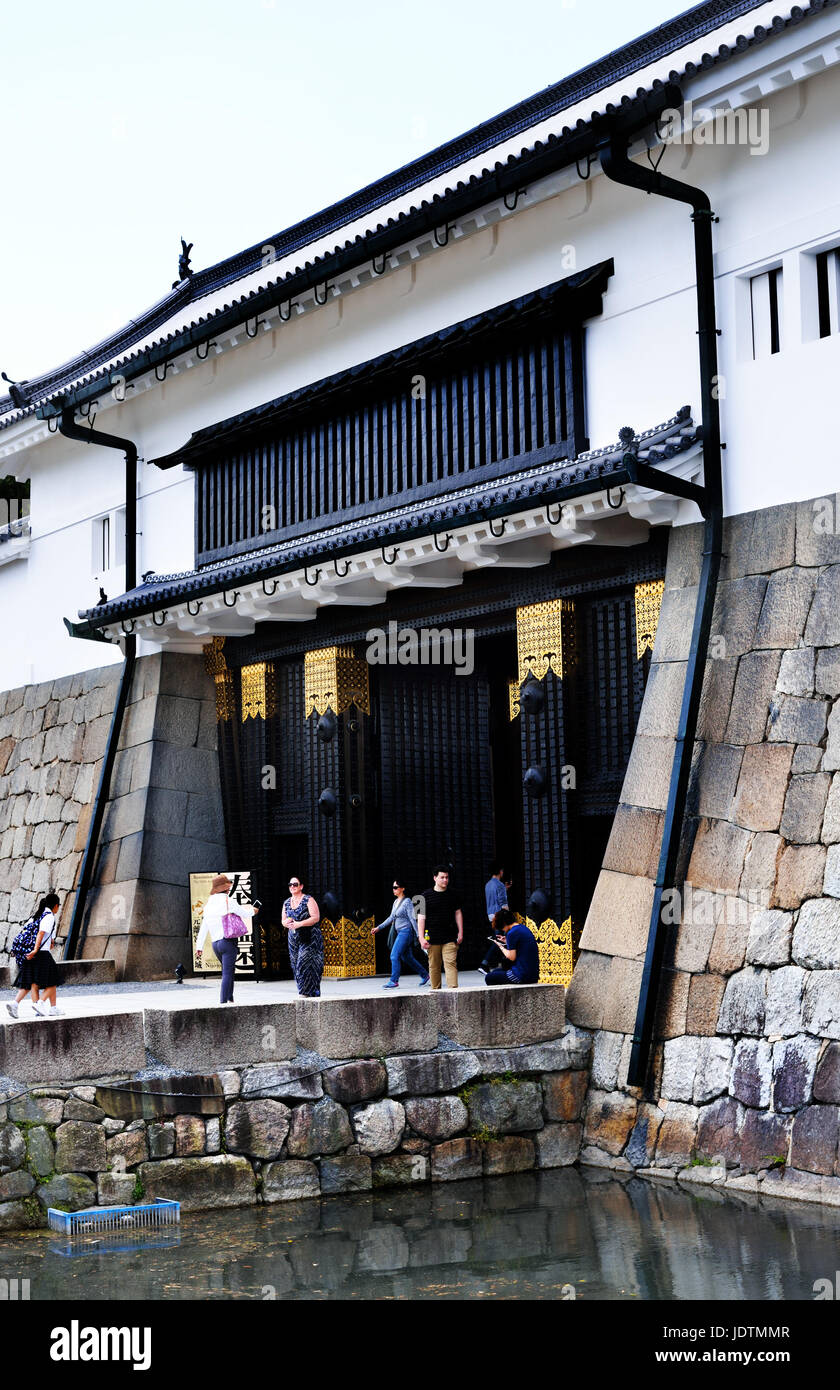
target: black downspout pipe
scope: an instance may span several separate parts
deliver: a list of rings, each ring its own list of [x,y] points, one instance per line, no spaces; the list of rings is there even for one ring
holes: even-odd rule
[[[629,160],[627,139],[611,138],[600,150],[601,167],[609,179],[643,191],[686,203],[692,207],[695,259],[705,503],[702,507],[705,522],[702,564],[665,817],[661,848],[628,1074],[629,1085],[646,1086],[657,1012],[659,987],[667,936],[661,916],[664,891],[674,888],[686,807],[689,778],[721,556],[722,536],[722,487],[720,417],[717,393],[717,358],[712,231],[713,213],[706,193]]]
[[[76,959],[83,945],[86,931],[85,913],[105,811],[109,798],[111,781],[124,714],[130,691],[136,658],[136,636],[128,635],[125,639],[125,657],[116,702],[111,721],[83,857],[70,926],[63,950],[63,960]],[[131,440],[80,426],[75,422],[73,409],[66,408],[62,410],[59,432],[66,437],[86,444],[121,450],[125,456],[125,591],[129,592],[136,587],[137,551],[137,448]]]

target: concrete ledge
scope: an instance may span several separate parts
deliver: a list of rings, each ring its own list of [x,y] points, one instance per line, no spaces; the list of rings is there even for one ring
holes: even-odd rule
[[[0,1025],[0,1072],[18,1080],[73,1079],[122,1071],[131,1072],[157,1062],[180,1072],[211,1073],[230,1067],[290,1061],[301,1047],[327,1058],[388,1057],[434,1053],[444,1039],[463,1049],[514,1048],[559,1038],[564,1028],[564,989],[556,984],[435,991],[431,992],[326,998],[291,998],[270,1003],[163,1008],[138,1008],[136,1012],[96,1013],[39,1022],[26,1020]],[[113,970],[112,960],[69,963]]]
[[[209,1072],[234,1065],[290,1059],[296,1055],[295,1012],[291,1004],[239,1005],[164,1010],[144,1009],[141,1021],[145,1028],[145,1044],[154,1059],[174,1068]]]
[[[301,1046],[325,1057],[341,1058],[383,1056],[437,1048],[439,1031],[450,1033],[444,1022],[450,1018],[450,997],[436,993],[406,994],[398,998],[386,992],[381,998],[361,997],[311,999],[302,997],[296,1001],[296,1019],[297,1039]]]
[[[116,978],[114,959],[101,959],[57,961],[61,985],[69,985],[94,984],[98,985],[114,983]],[[0,966],[0,989],[9,989],[17,975],[17,966]]]
[[[143,1018],[141,1014],[112,1014],[37,1020],[0,1025],[0,1073],[25,1082],[74,1080],[142,1069],[146,1064]]]

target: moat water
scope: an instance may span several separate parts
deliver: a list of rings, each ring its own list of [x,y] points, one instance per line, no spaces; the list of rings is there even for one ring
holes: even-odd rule
[[[816,1280],[833,1279],[840,1266],[840,1211],[682,1190],[670,1184],[634,1179],[624,1183],[598,1171],[566,1169],[362,1195],[184,1215],[177,1232],[119,1239],[122,1250],[80,1242],[71,1247],[51,1232],[0,1235],[0,1279],[27,1280],[30,1300],[209,1299],[450,1299],[715,1300],[813,1300]]]

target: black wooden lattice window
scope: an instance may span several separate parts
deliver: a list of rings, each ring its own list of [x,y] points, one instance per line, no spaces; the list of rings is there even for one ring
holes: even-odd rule
[[[210,449],[191,466],[197,467],[196,558],[199,565],[226,558],[263,544],[307,534],[314,528],[369,517],[386,507],[433,499],[460,486],[501,477],[515,469],[552,460],[571,458],[586,447],[583,414],[583,331],[579,317],[560,313],[550,304],[460,341],[425,344],[416,357],[404,352],[391,370],[377,369],[368,381],[363,373],[337,390],[328,383],[260,425]]]

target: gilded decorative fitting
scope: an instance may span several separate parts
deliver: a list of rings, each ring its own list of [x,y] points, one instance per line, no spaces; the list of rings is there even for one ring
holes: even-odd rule
[[[324,943],[324,977],[335,978],[372,978],[376,972],[374,936],[370,935],[376,919],[371,916],[359,924],[346,917],[340,917],[336,923],[322,918],[321,926]]]
[[[224,636],[214,636],[209,644],[204,645],[203,652],[205,668],[214,680],[217,722],[228,721],[235,716],[235,699],[232,674],[227,665],[223,650],[225,640]]]
[[[541,681],[550,669],[559,679],[574,661],[574,602],[563,599],[554,599],[516,608],[518,656],[518,686],[531,674]]]
[[[251,718],[271,719],[276,713],[276,689],[275,670],[272,662],[261,662],[243,666],[241,672],[242,723]]]
[[[530,919],[526,918],[526,924],[537,940],[540,968],[539,983],[556,983],[568,987],[572,977],[575,952],[574,931],[571,916],[559,927],[553,919],[547,919],[538,926]]]
[[[664,580],[636,583],[634,592],[636,631],[637,659],[641,659],[646,650],[653,650],[654,643],[664,592]]]
[[[510,715],[510,721],[513,721],[520,713],[520,686],[517,681],[511,680],[508,684]]]
[[[305,718],[315,712],[322,716],[330,707],[335,714],[340,714],[352,705],[370,715],[369,667],[365,660],[356,656],[351,647],[331,647],[306,652],[304,659],[305,701]]]

